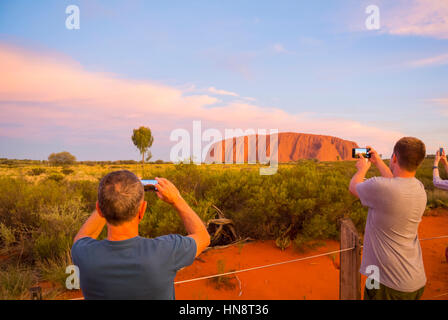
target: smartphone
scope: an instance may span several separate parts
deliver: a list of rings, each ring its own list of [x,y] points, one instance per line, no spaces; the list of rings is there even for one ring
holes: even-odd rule
[[[353,148],[352,151],[352,158],[360,158],[360,154],[361,155],[365,158],[369,158],[371,157],[370,152],[370,148]]]
[[[144,190],[147,191],[157,191],[156,184],[157,186],[158,182],[157,180],[141,180],[142,185],[144,186]]]
[[[444,149],[441,147],[439,150],[439,155],[442,156],[443,155]]]

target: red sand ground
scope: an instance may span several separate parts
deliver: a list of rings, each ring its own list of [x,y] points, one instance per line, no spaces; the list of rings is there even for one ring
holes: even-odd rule
[[[240,273],[235,276],[229,276],[218,284],[216,280],[202,280],[194,282],[175,285],[176,299],[227,299],[231,300],[242,299],[254,300],[259,299],[338,299],[339,293],[339,254],[316,258],[268,268]],[[176,281],[200,277],[234,270],[244,269],[332,251],[339,249],[339,243],[335,241],[326,241],[324,246],[302,253],[295,252],[291,247],[283,251],[276,247],[274,241],[258,241],[221,249],[213,249],[204,253],[190,266],[180,271],[176,277]],[[428,281],[423,299],[441,299],[448,300],[448,264],[445,259],[445,249],[448,245],[448,238],[421,242],[425,267]],[[420,239],[448,234],[448,210],[438,210],[434,216],[425,216],[420,226],[419,233]],[[77,298],[82,295],[79,291],[64,293],[60,298]],[[364,285],[365,277],[361,279]]]

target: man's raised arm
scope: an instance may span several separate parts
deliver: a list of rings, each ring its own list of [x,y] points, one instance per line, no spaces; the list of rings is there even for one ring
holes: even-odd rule
[[[74,239],[74,243],[78,240],[85,237],[90,237],[96,239],[99,235],[104,227],[106,223],[106,222],[105,218],[101,217],[98,213],[97,208],[91,215],[88,219],[83,225],[77,234]],[[97,205],[98,207],[98,202]]]
[[[381,176],[387,178],[393,178],[393,174],[388,166],[386,165],[377,152],[377,151],[370,147],[367,148],[370,148],[369,155],[370,153],[370,162],[374,164],[380,172]]]
[[[357,161],[356,165],[357,169],[357,171],[350,181],[349,190],[352,194],[358,198],[359,198],[359,195],[356,189],[357,185],[363,182],[364,182],[365,177],[371,165],[371,162],[367,161],[368,160],[361,155],[360,156],[360,157]]]
[[[173,205],[178,212],[183,222],[189,237],[193,238],[195,241],[197,246],[196,257],[210,244],[210,236],[204,224],[197,214],[193,211],[187,203],[181,196],[176,187],[169,181],[163,178],[155,178],[158,182],[157,189],[157,196],[164,201]]]

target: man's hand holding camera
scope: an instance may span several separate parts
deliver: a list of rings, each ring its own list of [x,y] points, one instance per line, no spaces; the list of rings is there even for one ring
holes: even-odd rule
[[[162,200],[167,203],[174,205],[179,202],[182,198],[179,191],[178,190],[170,181],[164,178],[157,178],[156,177],[157,183],[158,181],[156,195]]]
[[[364,173],[364,177],[370,168],[372,162],[368,159],[363,157],[363,155],[359,155],[359,158],[356,163],[356,166],[358,170],[358,173]]]

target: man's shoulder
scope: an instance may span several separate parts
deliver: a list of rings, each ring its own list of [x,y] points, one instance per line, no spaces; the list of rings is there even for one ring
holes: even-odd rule
[[[100,242],[100,241],[97,240],[89,237],[83,237],[74,242],[71,249],[71,254],[73,259],[76,264],[80,262],[83,256],[84,257],[92,253],[93,248],[97,247]]]
[[[165,235],[154,238],[144,238],[143,237],[144,241],[153,242],[159,244],[173,244],[181,242],[194,242],[194,239],[190,237],[181,235],[179,234],[167,234],[169,235]]]
[[[371,183],[374,184],[386,185],[392,183],[394,178],[389,178],[380,176],[376,176],[365,180],[365,182]]]
[[[94,245],[100,242],[99,241],[90,237],[84,237],[75,241],[72,247],[72,250],[77,248],[80,247],[84,247]]]
[[[387,178],[379,176],[375,176],[368,179],[358,185],[360,187],[357,189],[370,189],[368,190],[377,189],[386,188],[392,185],[393,185],[393,178]]]
[[[196,244],[195,240],[191,237],[178,234],[168,234],[170,235],[165,235],[154,238],[144,238],[147,246],[152,247],[157,247],[159,251],[161,249],[167,251],[175,252],[182,251],[187,251],[196,250]]]
[[[363,183],[369,184],[373,186],[396,187],[404,187],[403,182],[406,182],[406,186],[410,185],[408,184],[413,184],[424,189],[424,186],[422,182],[416,178],[398,178],[396,177],[390,178],[379,176],[375,176],[364,181]]]
[[[368,194],[373,194],[378,197],[384,196],[390,199],[393,198],[401,199],[403,196],[403,194],[411,194],[422,199],[425,198],[426,200],[426,192],[424,186],[422,182],[415,178],[399,178],[373,177],[361,183],[357,189],[360,196]],[[382,201],[385,199],[382,197]]]

